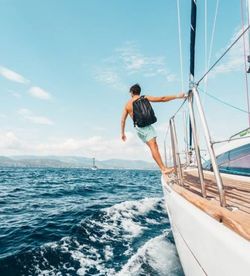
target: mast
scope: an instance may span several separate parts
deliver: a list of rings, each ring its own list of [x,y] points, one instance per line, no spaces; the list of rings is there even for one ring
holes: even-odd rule
[[[189,87],[190,91],[191,91],[194,85],[194,81],[195,65],[195,49],[196,29],[196,25],[197,9],[196,0],[191,0],[191,17],[190,36],[190,66],[189,83]],[[192,144],[192,131],[191,122],[189,119],[189,148],[190,156],[189,163],[191,162]],[[192,103],[192,98],[191,101]]]
[[[196,0],[191,0],[191,17],[190,36],[190,72],[189,81],[190,89],[192,88],[194,80],[195,61],[195,47],[196,29],[196,25],[197,9]]]

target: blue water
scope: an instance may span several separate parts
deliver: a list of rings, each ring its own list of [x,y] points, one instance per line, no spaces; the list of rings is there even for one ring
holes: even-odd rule
[[[0,276],[29,275],[183,275],[171,232],[168,218],[163,203],[159,172],[155,171],[109,170],[61,169],[6,168],[0,168]]]

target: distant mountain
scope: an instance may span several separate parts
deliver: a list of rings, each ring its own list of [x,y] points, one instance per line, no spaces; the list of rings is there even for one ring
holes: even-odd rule
[[[0,156],[0,167],[39,167],[44,168],[42,167],[63,168],[92,168],[92,158],[81,157],[77,156],[34,156],[28,155],[26,156]],[[112,159],[102,161],[96,160],[96,166],[101,169],[156,169],[156,165],[153,163],[140,160],[132,160]]]
[[[12,159],[4,156],[0,156],[0,167],[3,163],[4,166],[12,166],[14,162],[15,165],[15,161]]]
[[[111,168],[124,168],[135,169],[139,168],[148,169],[154,169],[157,167],[152,163],[140,160],[130,160],[114,159],[110,159],[108,160],[102,161],[98,161],[96,162],[97,166]]]

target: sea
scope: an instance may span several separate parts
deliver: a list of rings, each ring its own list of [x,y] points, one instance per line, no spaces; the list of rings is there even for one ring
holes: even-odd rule
[[[130,170],[106,170],[43,168],[0,168],[0,276],[31,275],[126,275],[173,275],[184,276],[170,227],[170,223],[165,209],[159,171]]]

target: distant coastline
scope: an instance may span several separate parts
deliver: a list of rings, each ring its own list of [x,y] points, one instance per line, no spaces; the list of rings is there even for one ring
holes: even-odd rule
[[[90,169],[92,166],[92,158],[83,157],[75,156],[30,156],[21,155],[19,156],[0,156],[0,167],[19,167],[50,168],[81,168]],[[113,159],[109,159],[107,160],[96,160],[96,166],[101,169],[127,169],[150,170],[155,170],[157,169],[154,163],[149,162],[140,160],[135,160]]]

